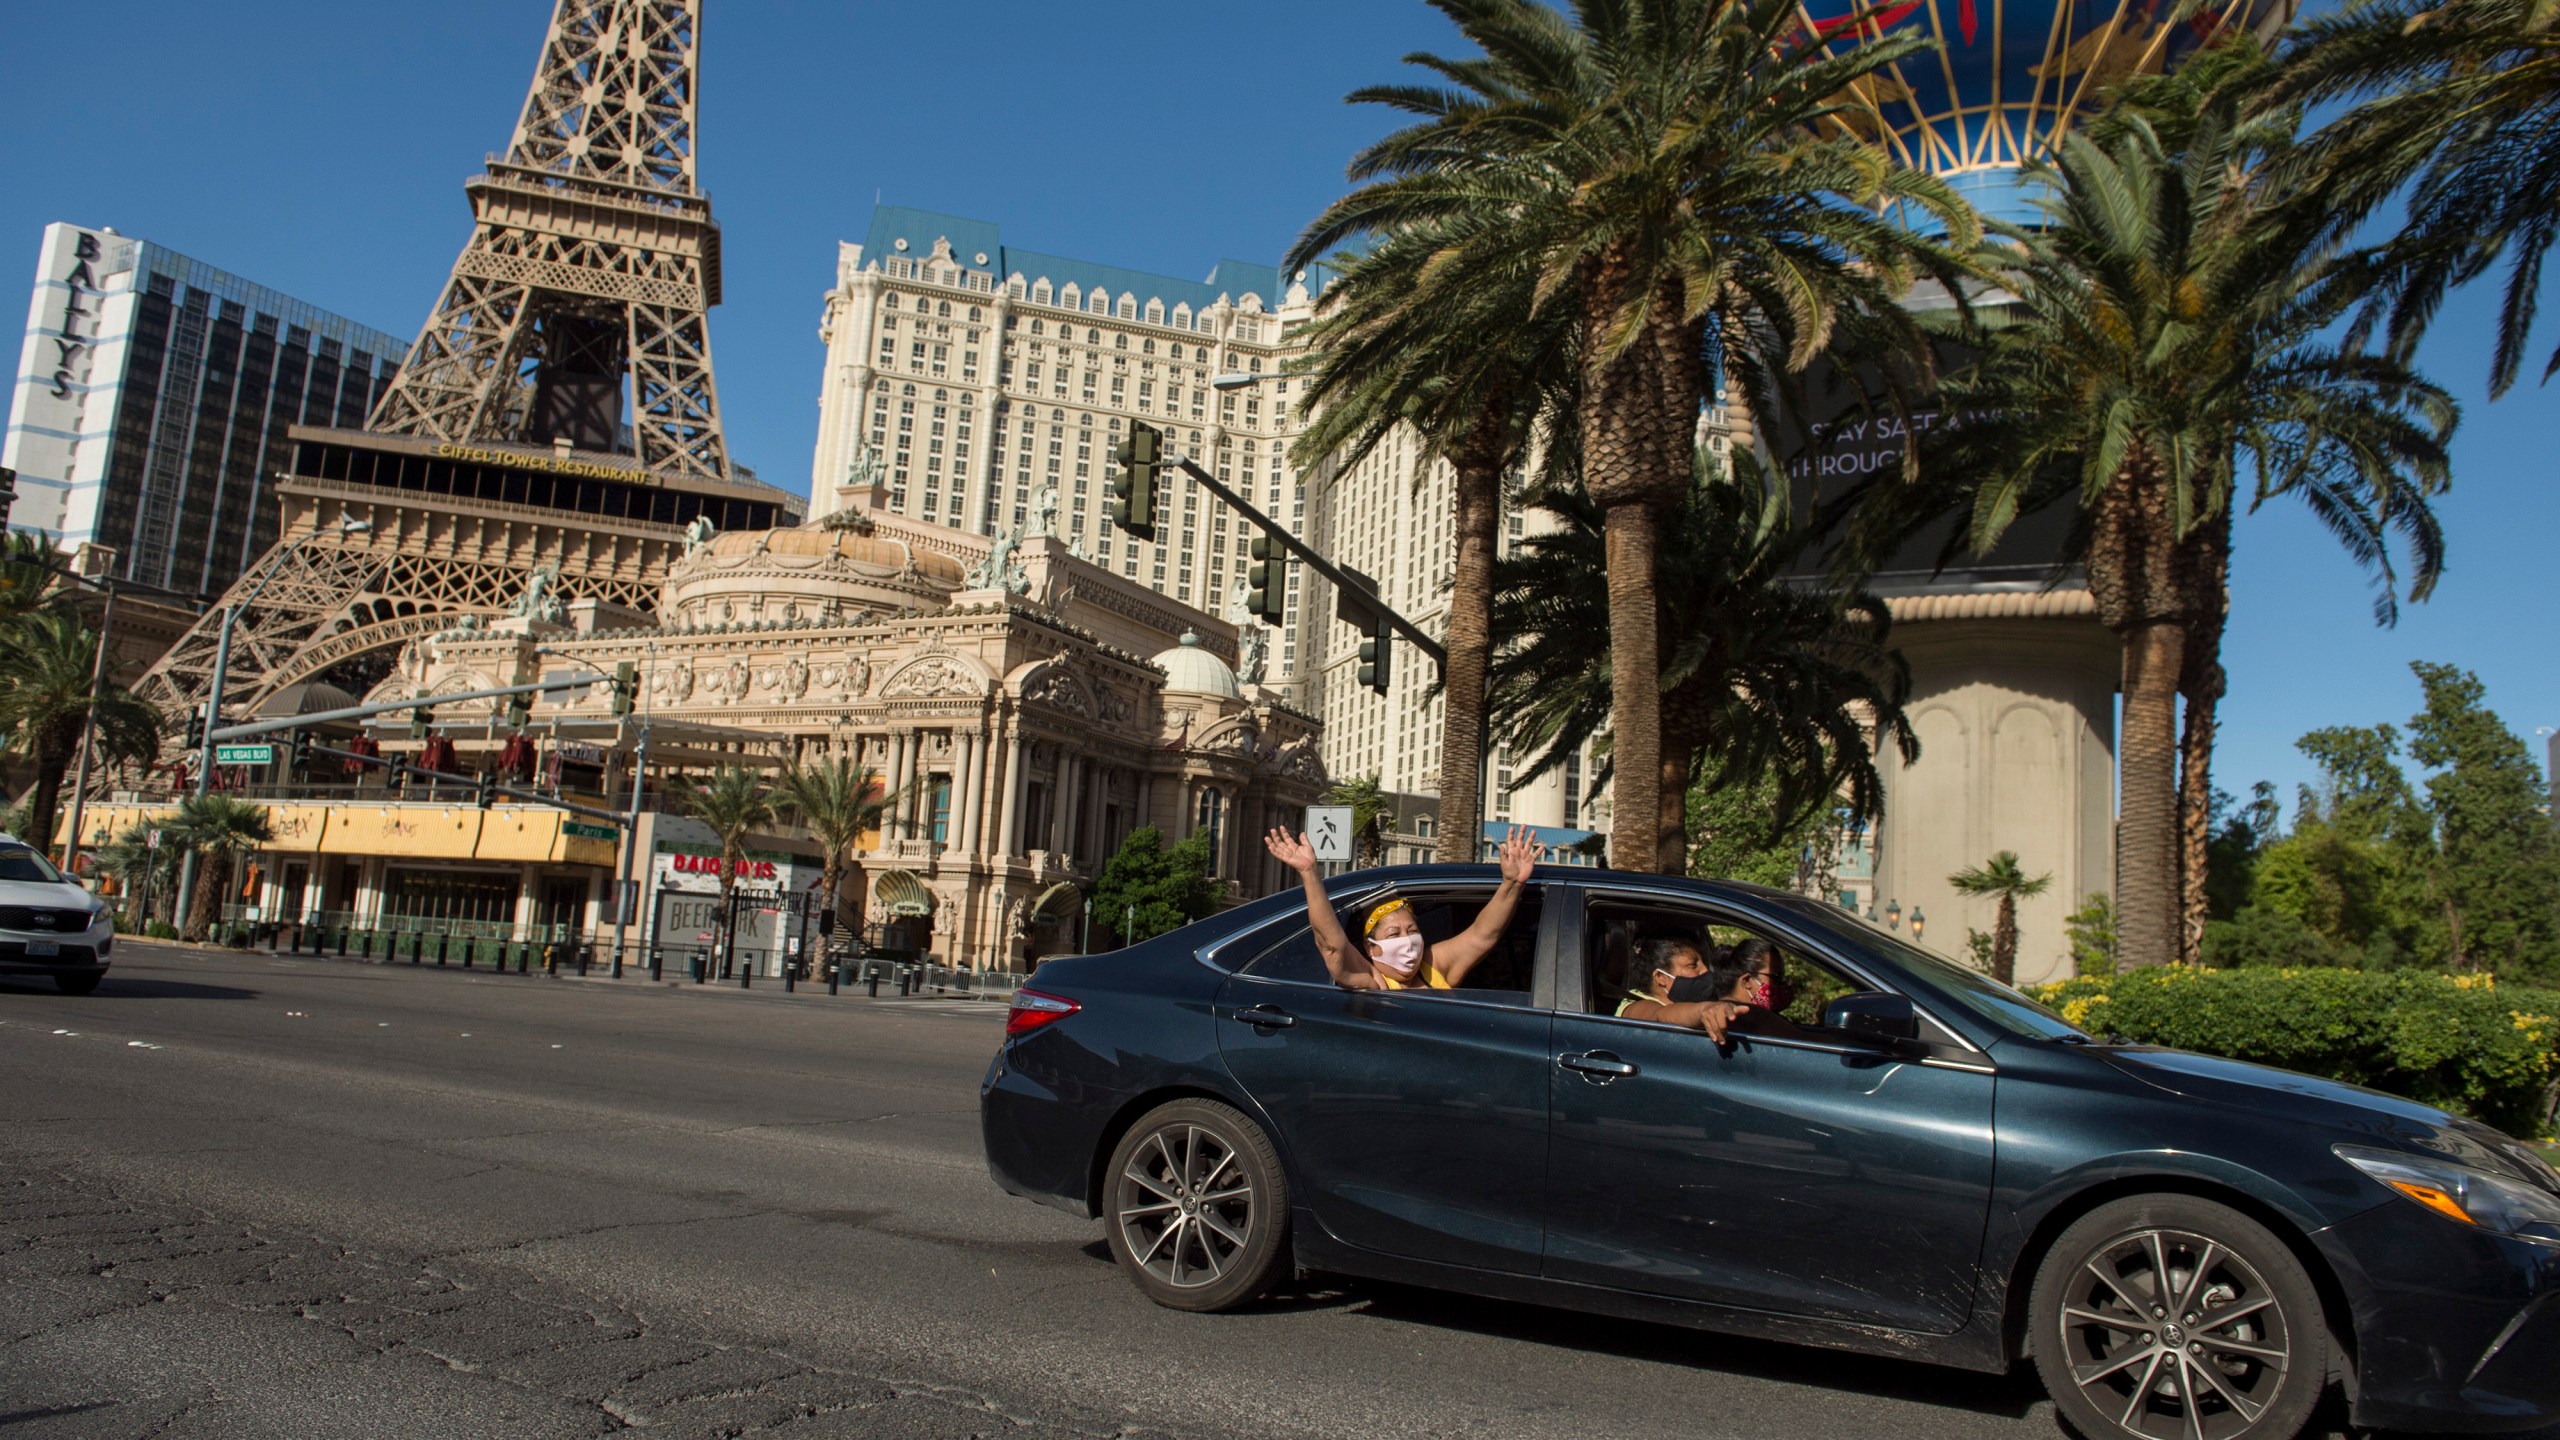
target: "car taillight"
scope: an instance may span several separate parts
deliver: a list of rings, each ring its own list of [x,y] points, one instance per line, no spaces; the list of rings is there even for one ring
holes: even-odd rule
[[[1067,998],[1031,990],[1016,991],[1007,1016],[1005,1029],[1008,1038],[1026,1034],[1078,1012],[1081,1008],[1080,1002]]]

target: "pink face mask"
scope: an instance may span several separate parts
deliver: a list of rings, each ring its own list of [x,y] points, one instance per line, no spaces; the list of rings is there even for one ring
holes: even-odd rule
[[[1420,934],[1405,934],[1376,939],[1371,942],[1379,952],[1372,958],[1375,966],[1400,980],[1412,977],[1423,956],[1424,940]]]

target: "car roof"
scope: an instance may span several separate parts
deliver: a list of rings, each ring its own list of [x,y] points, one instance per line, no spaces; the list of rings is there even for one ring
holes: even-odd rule
[[[1591,885],[1664,890],[1698,898],[1756,901],[1791,901],[1803,898],[1792,892],[1750,883],[1576,866],[1541,869],[1534,877],[1537,883]],[[1439,863],[1385,866],[1346,872],[1327,880],[1327,889],[1421,886],[1452,881],[1482,882],[1498,877],[1499,866],[1482,862],[1457,864]]]

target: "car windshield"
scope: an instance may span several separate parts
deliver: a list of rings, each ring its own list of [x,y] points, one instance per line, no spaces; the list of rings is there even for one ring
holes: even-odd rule
[[[2085,1033],[2049,1009],[2011,987],[1911,943],[1901,937],[1841,907],[1789,896],[1788,913],[1810,922],[1845,943],[1879,953],[1932,984],[1972,1014],[2010,1033],[2037,1039],[2089,1039]]]
[[[47,883],[62,883],[63,877],[43,856],[30,848],[20,846],[0,847],[0,880]]]

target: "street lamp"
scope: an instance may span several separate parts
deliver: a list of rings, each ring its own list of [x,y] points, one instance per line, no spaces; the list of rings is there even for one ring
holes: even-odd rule
[[[233,630],[240,615],[262,592],[280,570],[280,566],[270,569],[243,599],[225,607],[219,630],[214,664],[204,708],[205,728],[194,792],[198,798],[208,793],[216,746],[214,735],[220,715]],[[332,531],[316,528],[284,547],[288,556],[328,532],[343,537],[373,530],[371,522],[341,515]],[[183,860],[177,903],[181,923],[190,912],[197,873],[197,853],[189,848]]]
[[[1898,930],[1901,919],[1901,909],[1897,898],[1889,901],[1886,913],[1886,920],[1889,928]]]
[[[1284,380],[1292,377],[1284,372],[1227,372],[1214,376],[1211,381],[1212,388],[1224,392],[1230,392],[1246,388],[1267,380]]]
[[[1922,938],[1924,932],[1925,920],[1920,908],[1915,904],[1912,914],[1912,929],[1915,940]]]

